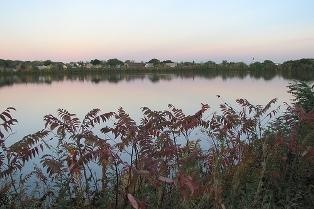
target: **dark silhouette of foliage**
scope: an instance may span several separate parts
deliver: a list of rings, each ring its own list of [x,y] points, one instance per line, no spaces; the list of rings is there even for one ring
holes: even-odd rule
[[[114,58],[115,59],[111,59],[107,60],[107,64],[112,67],[115,67],[119,65],[123,65],[124,64],[121,60]]]
[[[1,123],[0,124],[0,139],[1,141],[4,137],[4,133],[2,132],[3,130],[7,132],[12,130],[11,128],[17,121],[16,119],[12,118],[11,113],[11,111],[13,111],[16,109],[12,107],[9,107],[1,113],[0,114]]]
[[[52,64],[52,61],[50,60],[46,60],[46,62],[45,60],[43,64],[46,66],[48,66]]]
[[[92,60],[89,62],[94,65],[100,65],[102,62],[100,60],[96,59]]]
[[[293,83],[292,83],[287,87],[289,87],[289,91],[294,97],[294,102],[296,102],[296,104],[301,106],[305,111],[309,111],[314,110],[313,107],[314,109],[314,85],[310,86],[306,83],[301,81]]]
[[[166,60],[162,61],[162,63],[173,63],[173,61],[169,60]]]
[[[161,63],[160,60],[159,60],[155,58],[153,59],[152,59],[147,63],[151,63],[155,66],[157,66]]]

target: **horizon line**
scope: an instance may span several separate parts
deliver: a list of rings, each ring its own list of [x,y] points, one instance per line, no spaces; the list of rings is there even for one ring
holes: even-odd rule
[[[225,61],[233,63],[244,63],[249,64],[247,63],[263,62],[267,60],[280,64],[290,61],[303,60],[303,59],[310,60],[314,60],[314,56],[313,58],[307,57],[291,59],[288,59],[281,62],[276,62],[270,59],[259,60],[255,58],[252,58],[251,62],[242,61],[240,60],[236,61],[232,61],[227,59],[223,59],[219,62],[209,59],[205,61],[196,61],[197,59],[190,60],[186,60],[174,61],[174,59],[164,59],[152,58],[147,61],[143,61],[143,60],[140,61],[132,59],[120,59],[116,57],[112,57],[114,58],[105,59],[93,58],[89,60],[87,59],[83,60],[71,61],[62,61],[50,59],[37,59],[39,60],[33,59],[28,60],[20,59],[12,59],[0,58],[0,60],[9,61],[31,62],[37,62],[35,61],[41,62],[48,61],[48,60],[54,63],[59,63],[57,62],[66,63],[76,63],[81,62],[86,63],[96,59],[102,61],[107,61],[111,59],[116,59],[120,60],[125,63],[125,62],[130,61],[136,63],[147,63],[152,59],[157,59],[161,61],[171,60],[172,62],[176,63],[193,62],[199,64],[205,63],[210,61],[216,63],[216,64],[221,63]]]

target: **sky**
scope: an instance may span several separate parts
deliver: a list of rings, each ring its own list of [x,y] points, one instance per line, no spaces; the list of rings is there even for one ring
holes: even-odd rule
[[[80,61],[85,61],[97,58],[103,60],[114,58],[124,60],[147,61],[154,57],[161,60],[170,59],[176,61],[193,61],[202,62],[210,60],[221,62],[222,60],[252,62],[253,57],[259,61],[270,59],[276,62],[282,62],[287,60],[305,58],[314,58],[314,0],[187,0],[0,0],[0,59],[29,60]]]

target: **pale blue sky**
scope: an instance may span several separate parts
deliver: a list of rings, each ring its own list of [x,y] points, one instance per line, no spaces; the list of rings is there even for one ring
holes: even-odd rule
[[[104,59],[115,57],[122,59],[131,59],[139,61],[146,61],[154,57],[161,59],[172,59],[178,61],[201,61],[212,60],[219,62],[224,59],[232,61],[241,61],[250,62],[253,56],[258,60],[271,59],[277,62],[306,57],[314,57],[314,0],[215,0],[126,0],[4,0],[0,0],[0,58],[9,59],[38,60],[48,59],[66,61],[89,60],[93,58]]]

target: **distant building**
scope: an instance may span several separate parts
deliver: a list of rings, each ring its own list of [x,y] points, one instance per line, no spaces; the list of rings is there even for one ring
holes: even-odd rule
[[[172,63],[168,62],[163,64],[167,67],[173,68],[177,67],[177,63],[171,62]]]
[[[154,64],[152,63],[146,63],[145,66],[145,68],[153,68],[154,66]]]
[[[174,63],[174,62],[170,60],[166,60],[162,62],[162,63],[164,67],[173,68],[177,67],[177,63]]]
[[[79,68],[83,66],[79,63],[75,62],[72,62],[68,64],[71,66],[69,67],[74,68]]]
[[[89,69],[93,68],[93,65],[91,63],[87,63],[86,65],[85,63],[85,68]]]

